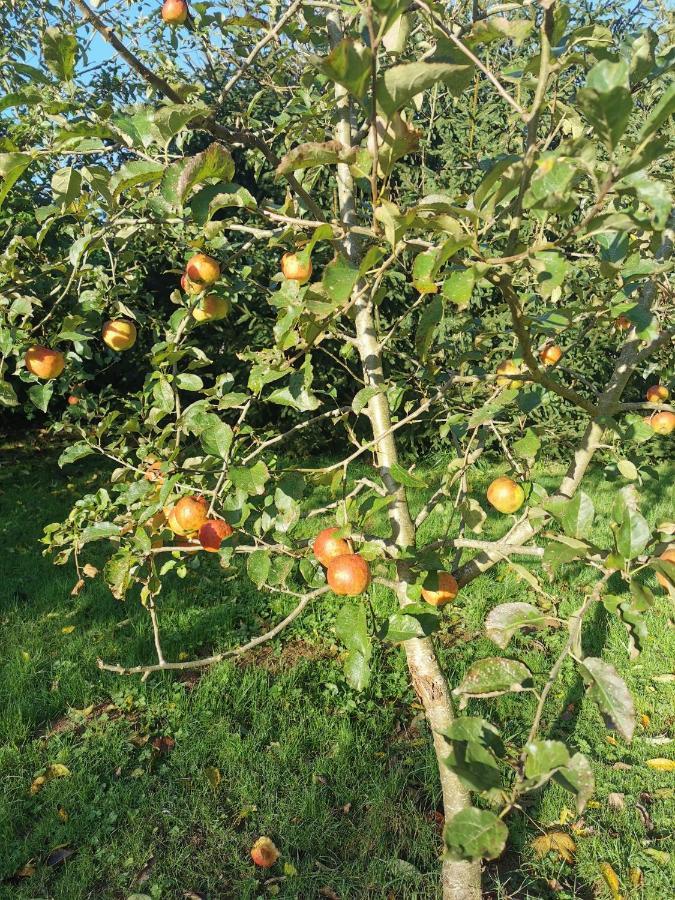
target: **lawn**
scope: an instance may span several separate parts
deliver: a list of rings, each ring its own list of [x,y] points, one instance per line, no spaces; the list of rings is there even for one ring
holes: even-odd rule
[[[73,597],[74,571],[39,555],[42,526],[63,517],[79,490],[102,478],[89,459],[60,471],[52,450],[5,449],[0,456],[0,532],[5,551],[0,559],[0,898],[175,898],[198,896],[213,898],[437,898],[441,842],[438,818],[440,795],[428,731],[408,684],[402,649],[378,650],[373,683],[360,695],[345,685],[332,626],[339,601],[332,595],[322,598],[274,644],[268,644],[236,663],[224,663],[202,674],[155,675],[145,682],[98,671],[95,658],[130,664],[154,660],[148,616],[136,599],[118,603],[98,578]],[[629,662],[625,628],[599,608],[584,631],[584,649],[610,660],[629,681],[642,722],[630,747],[607,729],[569,666],[554,691],[544,723],[545,737],[562,737],[589,756],[596,772],[597,792],[581,820],[572,811],[571,797],[555,785],[540,791],[522,817],[513,816],[510,845],[502,859],[486,868],[485,884],[491,898],[611,898],[600,867],[609,862],[620,879],[622,896],[666,900],[675,885],[675,776],[646,767],[647,758],[675,756],[675,636],[671,608],[660,591],[661,605],[649,614],[650,635],[641,657]],[[185,582],[172,576],[161,596],[159,610],[167,659],[198,655],[245,641],[283,616],[293,600],[258,592],[238,569],[223,571],[211,556]],[[486,612],[500,601],[523,599],[557,608],[563,617],[576,607],[593,574],[568,565],[553,583],[540,573],[547,597],[541,597],[504,565],[466,587],[446,617],[437,641],[449,680],[456,684],[473,659],[499,652],[481,632]],[[527,694],[471,703],[469,712],[490,717],[510,740],[523,741],[534,702]],[[565,636],[560,630],[514,638],[507,652],[545,674]],[[553,853],[537,858],[531,841],[549,827],[568,833],[577,846],[571,863]],[[247,852],[259,834],[272,836],[282,853],[279,863],[264,875],[251,864]],[[672,495],[663,489],[665,476],[645,486],[650,521],[673,519]],[[616,488],[597,471],[599,529],[604,529]],[[30,792],[34,779],[56,763],[70,772]],[[476,494],[484,489],[496,470],[485,465],[471,477]],[[379,613],[394,607],[384,588],[375,587],[372,602]],[[504,518],[490,515],[484,532],[489,539],[505,528]],[[552,464],[537,473],[542,483],[553,487],[560,469]],[[442,531],[439,515],[427,521],[425,540]],[[641,886],[631,886],[630,870],[641,870]],[[318,518],[303,524],[307,535],[318,531]],[[86,560],[98,564],[97,545]]]

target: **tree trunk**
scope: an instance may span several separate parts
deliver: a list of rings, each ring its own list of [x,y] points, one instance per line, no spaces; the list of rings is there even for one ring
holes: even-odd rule
[[[354,321],[365,386],[380,388],[380,392],[370,400],[367,411],[372,427],[377,464],[388,493],[395,498],[389,513],[393,539],[400,548],[412,546],[415,541],[415,528],[411,518],[404,488],[396,482],[391,473],[391,467],[398,461],[394,434],[389,433],[391,418],[382,364],[382,354],[374,326],[372,300],[366,290],[356,302]],[[404,645],[412,683],[423,707],[432,732],[442,791],[446,823],[456,813],[470,805],[468,794],[456,777],[444,763],[449,748],[440,733],[448,728],[454,718],[448,686],[440,667],[431,638],[407,640]],[[481,897],[480,863],[457,862],[445,859],[442,868],[442,895],[445,900],[477,900]],[[348,226],[357,224],[354,185],[348,165],[340,164],[336,167],[341,221]],[[336,84],[336,139],[347,147],[351,146],[350,102],[347,92]],[[397,567],[398,597],[401,608],[411,603],[407,597],[408,567],[400,562]],[[327,18],[328,34],[333,45],[343,38],[343,33],[339,13],[331,12]],[[350,234],[343,241],[342,250],[352,263],[358,264],[361,253],[356,235]],[[355,290],[361,291],[364,285],[358,284]]]

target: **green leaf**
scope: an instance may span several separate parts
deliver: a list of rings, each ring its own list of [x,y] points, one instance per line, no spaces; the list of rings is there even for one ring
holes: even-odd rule
[[[68,258],[73,268],[78,269],[84,256],[95,238],[90,234],[86,234],[74,241],[69,251]],[[74,340],[90,339],[88,336],[81,335]],[[63,339],[63,335],[60,333],[60,339]],[[66,330],[65,334],[70,333]]]
[[[425,489],[429,485],[420,477],[409,472],[397,463],[393,463],[390,468],[390,474],[398,483],[410,488]]]
[[[481,792],[499,789],[502,785],[502,777],[498,762],[492,752],[480,744],[475,742],[453,741],[450,753],[444,761],[445,765],[456,775],[461,783],[466,789]]]
[[[524,436],[514,443],[512,448],[514,455],[518,458],[530,460],[534,460],[541,447],[541,441],[535,432],[531,428],[527,428]]]
[[[297,372],[290,377],[288,386],[283,388],[279,388],[275,390],[268,396],[267,401],[290,407],[302,412],[317,410],[320,404],[320,400],[311,392],[306,384],[306,379],[303,373]]]
[[[617,462],[617,468],[621,475],[628,480],[633,481],[637,481],[639,478],[639,473],[637,467],[630,461],[626,459],[622,459]]]
[[[209,454],[223,459],[227,459],[233,439],[233,432],[231,427],[214,415],[209,419],[210,423],[200,433],[199,437],[204,450]]]
[[[323,286],[334,303],[339,304],[345,303],[350,297],[359,276],[358,269],[354,267],[340,254],[324,268],[322,279]]]
[[[218,210],[229,207],[255,209],[257,204],[255,199],[246,188],[236,184],[221,181],[216,184],[208,185],[196,193],[190,200],[189,204],[194,219],[197,224],[202,226],[208,222]]]
[[[491,697],[510,692],[520,692],[530,689],[533,685],[532,677],[528,668],[522,663],[516,660],[494,657],[487,657],[476,662],[471,666],[458,687],[453,690],[453,694],[460,698],[460,709],[465,708],[470,697]]]
[[[473,65],[464,57],[456,56],[453,62],[438,61],[405,63],[391,67],[378,77],[376,85],[376,97],[378,113],[388,118],[407,105],[412,98],[438,83],[444,84],[453,96],[459,96],[469,83],[473,73]]]
[[[344,661],[345,676],[349,684],[356,690],[362,690],[368,685],[370,674],[369,663],[372,651],[371,637],[368,633],[365,608],[361,605],[346,604],[341,609],[336,619],[335,628],[338,637],[349,651]]]
[[[662,97],[646,118],[638,137],[639,144],[646,142],[661,129],[662,125],[675,114],[675,81],[672,81],[666,88]]]
[[[395,643],[403,642],[414,637],[426,637],[439,627],[441,617],[438,612],[427,604],[405,606],[405,609],[390,615],[378,633],[380,639]]]
[[[178,161],[167,168],[162,180],[161,191],[164,198],[175,207],[181,208],[188,196],[195,186],[210,178],[217,178],[229,182],[234,174],[234,163],[228,149],[222,145],[214,142],[203,151],[192,157]]]
[[[104,578],[108,584],[114,597],[122,601],[131,585],[131,570],[137,562],[136,558],[126,550],[122,549],[116,552],[106,563],[103,570]]]
[[[121,193],[138,185],[159,182],[165,169],[162,164],[144,160],[133,160],[126,163],[110,178],[109,185],[111,194],[116,198]]]
[[[576,795],[577,814],[582,814],[588,800],[595,790],[595,782],[593,772],[588,759],[581,753],[576,753],[570,759],[567,765],[561,768],[553,774],[553,780],[559,784],[566,790]]]
[[[369,48],[349,38],[345,38],[336,45],[328,56],[322,58],[314,56],[313,60],[318,69],[331,80],[343,86],[354,96],[358,99],[362,99],[368,86],[371,73],[371,62],[372,54]]]
[[[453,303],[461,310],[465,309],[469,302],[475,285],[476,273],[473,268],[465,269],[454,271],[445,280],[442,289],[443,297]]]
[[[432,344],[436,330],[441,321],[443,314],[443,306],[442,301],[439,296],[434,296],[425,307],[420,317],[415,336],[415,348],[420,359],[424,360]]]
[[[0,153],[0,176],[2,179],[0,186],[0,206],[1,206],[12,187],[20,177],[33,160],[30,155],[22,153]]]
[[[61,28],[49,27],[44,30],[42,44],[43,56],[46,67],[62,81],[68,81],[72,79],[76,60],[78,55],[78,45],[75,35],[64,32]]]
[[[166,378],[162,376],[158,380],[154,382],[152,392],[155,403],[158,409],[167,414],[173,411],[175,400],[174,393],[171,386]]]
[[[629,121],[633,106],[633,101],[629,85],[629,75],[628,64],[623,60],[616,62],[606,59],[597,63],[588,74],[586,84],[577,94],[577,102],[586,120],[590,123],[597,135],[611,152],[615,149],[623,135]]]
[[[633,700],[625,683],[613,666],[598,658],[589,657],[580,662],[580,669],[586,683],[590,685],[587,695],[596,702],[603,716],[607,718],[626,741],[631,742],[635,725],[635,712]]]
[[[616,542],[617,550],[624,559],[631,560],[640,555],[645,548],[650,538],[650,528],[648,523],[640,513],[626,507],[622,522],[616,532]]]
[[[180,390],[191,391],[199,391],[203,389],[204,385],[202,380],[198,375],[189,373],[179,373],[176,378],[175,384]]]
[[[325,142],[311,142],[300,144],[284,155],[276,169],[277,175],[284,175],[290,172],[308,168],[332,164],[353,162],[356,155],[356,148],[345,148],[337,139]]]
[[[271,567],[271,556],[269,550],[257,549],[248,556],[246,567],[248,576],[259,589],[267,582]]]
[[[540,295],[546,298],[552,297],[565,281],[569,266],[567,259],[563,254],[553,251],[542,251],[535,254],[530,260],[533,271],[537,274],[537,288]]]
[[[443,734],[449,741],[458,742],[476,743],[490,750],[500,758],[505,755],[506,750],[498,730],[490,723],[480,717],[460,716],[454,719]]]
[[[69,445],[63,450],[58,459],[58,464],[60,468],[92,454],[94,452],[90,445],[83,441]]]
[[[413,263],[412,278],[413,286],[421,293],[435,293],[439,290],[435,282],[435,278],[439,263],[439,248],[433,248],[417,254]]]
[[[369,657],[371,648],[371,640],[368,632],[365,606],[347,603],[341,609],[336,618],[335,627],[336,635],[349,650],[357,650],[365,657]]]
[[[456,813],[445,827],[444,839],[448,855],[451,859],[460,860],[476,861],[482,858],[495,859],[503,852],[508,836],[508,829],[499,817],[490,811],[471,808]]]
[[[567,765],[569,761],[569,754],[567,748],[562,742],[553,740],[535,740],[525,745],[525,753],[524,772],[526,779],[530,782],[529,787],[538,787],[547,782],[555,770]]]
[[[250,495],[261,495],[265,493],[265,488],[269,478],[269,472],[265,464],[261,460],[251,467],[234,467],[229,471],[229,476],[235,487]]]
[[[539,628],[548,624],[545,615],[537,608],[527,602],[514,602],[499,605],[491,610],[486,619],[485,625],[487,636],[502,649],[505,649],[514,633],[522,628]]]
[[[344,674],[348,684],[355,690],[360,691],[364,690],[368,686],[370,679],[370,672],[369,657],[365,656],[357,650],[349,650],[343,661]]]
[[[563,529],[567,535],[576,539],[582,539],[588,536],[592,527],[595,512],[594,505],[590,497],[582,491],[578,491],[573,498],[566,503],[560,518]]]
[[[667,187],[663,182],[649,177],[641,170],[630,174],[621,179],[615,186],[617,192],[621,195],[635,196],[638,200],[652,210],[651,222],[655,230],[664,230],[673,205],[672,197]]]
[[[371,399],[381,393],[381,389],[378,387],[371,386],[360,389],[354,397],[352,403],[352,408],[355,414],[358,415],[366,408]]]
[[[658,34],[651,28],[647,28],[643,33],[636,38],[631,48],[630,75],[630,82],[632,86],[638,83],[651,71],[655,64],[655,51],[659,42]]]
[[[79,539],[81,546],[91,542],[119,536],[122,527],[111,522],[98,522],[85,528]]]
[[[12,407],[17,406],[19,402],[15,391],[12,385],[8,382],[0,380],[0,406],[7,407]]]
[[[558,536],[555,540],[546,547],[544,552],[543,561],[554,569],[562,565],[586,556],[589,550],[589,545],[581,541],[566,537]]]
[[[48,382],[44,384],[36,384],[31,387],[28,392],[29,398],[34,405],[43,412],[46,412],[53,393],[54,388],[52,382]]]
[[[466,39],[468,46],[472,47],[506,39],[513,40],[516,46],[520,46],[525,38],[531,33],[534,25],[533,19],[527,18],[516,18],[508,19],[502,16],[490,16],[489,18],[479,19],[474,22],[470,32]]]
[[[80,172],[72,167],[64,167],[53,174],[51,181],[51,185],[54,197],[54,202],[63,207],[68,206],[76,201],[80,198],[82,189],[82,176]]]

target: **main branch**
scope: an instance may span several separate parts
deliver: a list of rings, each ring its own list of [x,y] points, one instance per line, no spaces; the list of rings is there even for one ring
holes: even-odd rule
[[[412,547],[415,540],[415,528],[411,518],[404,488],[394,478],[392,470],[398,462],[397,449],[382,364],[382,350],[377,338],[373,312],[373,291],[364,291],[357,284],[354,322],[365,385],[378,389],[366,408],[371,424],[378,467],[384,484],[393,501],[389,508],[389,517],[393,540],[399,548]],[[453,715],[449,690],[437,658],[431,638],[414,638],[404,642],[408,666],[414,688],[423,705],[432,732],[442,790],[446,822],[469,805],[468,794],[455,775],[444,763],[448,748],[442,735],[452,723]],[[443,864],[442,880],[444,900],[480,900],[480,864],[447,860]],[[348,165],[337,164],[337,183],[341,220],[349,226],[357,221],[354,184]],[[342,86],[335,84],[336,118],[335,138],[345,146],[352,146],[350,107],[349,96]],[[396,589],[400,605],[404,607],[410,603],[407,597],[409,574],[407,566],[398,562]],[[340,13],[331,11],[326,18],[331,44],[336,45],[344,37]],[[358,264],[361,250],[353,232],[343,240],[342,251],[353,264]]]

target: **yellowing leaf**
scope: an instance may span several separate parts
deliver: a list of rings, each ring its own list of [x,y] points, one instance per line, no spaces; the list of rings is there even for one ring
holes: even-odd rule
[[[647,766],[658,771],[669,772],[675,771],[675,760],[663,758],[654,758],[646,761]]]
[[[31,657],[29,653],[27,651],[23,650],[22,649],[21,654],[22,659],[26,662],[30,661]]]
[[[612,895],[612,900],[622,900],[622,896],[620,892],[620,883],[617,875],[609,863],[600,863],[600,870],[604,879],[608,886]]]
[[[631,886],[637,888],[642,884],[643,878],[642,872],[640,868],[634,867],[629,868],[629,877]]]
[[[667,865],[670,859],[670,855],[667,851],[662,851],[652,848],[648,848],[643,851],[646,855],[650,856],[653,860],[659,864],[663,865]]]
[[[30,792],[33,795],[38,793],[43,788],[45,784],[54,779],[64,777],[70,776],[70,771],[64,764],[50,764],[43,774],[35,778],[31,785]]]
[[[566,863],[572,863],[576,849],[576,845],[574,841],[567,833],[558,831],[553,831],[540,836],[532,841],[532,846],[535,852],[540,858],[546,855],[550,852],[556,852]]]
[[[74,625],[70,625],[62,628],[61,631],[64,634],[70,634],[74,631],[76,626]]]
[[[27,878],[32,877],[35,873],[36,869],[32,861],[30,861],[23,866],[15,873],[15,877],[22,878]]]
[[[644,714],[640,716],[640,721],[643,728],[647,729],[649,726],[651,721],[649,716],[645,714]]]
[[[560,814],[557,824],[565,825],[569,822],[575,818],[575,814],[568,807],[563,807]]]
[[[57,813],[58,817],[61,821],[65,823],[69,820],[69,814],[66,809],[62,805],[58,805],[57,809]]]
[[[283,871],[285,876],[292,877],[298,874],[297,870],[294,865],[286,861],[283,866]]]
[[[610,745],[615,746],[617,745],[617,740],[613,736],[609,735],[607,737],[606,735],[606,740]]]
[[[221,774],[219,769],[214,767],[206,767],[204,771],[207,779],[215,791],[219,785],[221,781]]]

